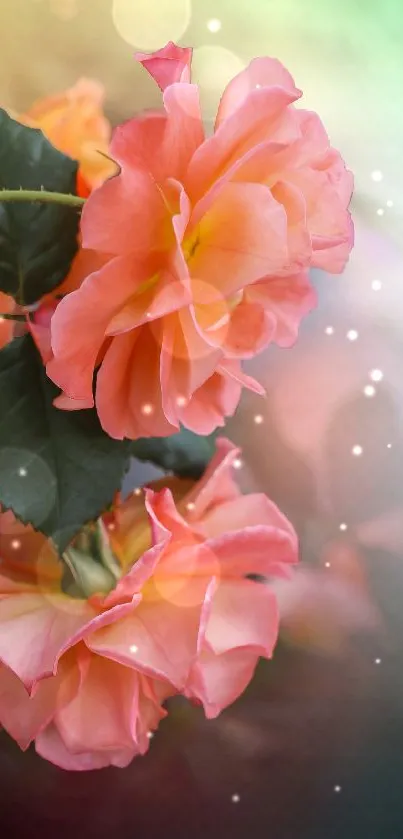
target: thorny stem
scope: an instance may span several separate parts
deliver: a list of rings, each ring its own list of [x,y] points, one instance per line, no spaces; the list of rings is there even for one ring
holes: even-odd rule
[[[50,203],[81,208],[84,204],[86,199],[72,194],[67,194],[43,190],[10,190],[4,189],[0,191],[0,202],[29,202]]]

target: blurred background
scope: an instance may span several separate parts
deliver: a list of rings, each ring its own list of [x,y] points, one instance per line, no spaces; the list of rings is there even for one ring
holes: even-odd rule
[[[403,807],[400,790],[403,767],[403,254],[403,8],[400,0],[113,0],[0,0],[0,105],[18,114],[29,111],[34,101],[65,90],[82,77],[99,80],[105,87],[105,111],[112,124],[161,102],[156,86],[133,58],[134,49],[153,50],[171,40],[194,47],[193,77],[200,85],[206,122],[210,124],[223,87],[254,55],[274,55],[286,65],[304,93],[303,106],[320,112],[331,139],[355,174],[354,216],[357,242],[344,276],[332,277],[318,272],[312,277],[319,294],[319,308],[304,321],[298,343],[290,350],[268,349],[247,367],[268,388],[265,400],[246,393],[227,434],[244,449],[238,477],[245,488],[267,492],[293,521],[301,540],[301,567],[292,585],[278,587],[284,627],[273,663],[262,662],[247,694],[216,721],[206,723],[198,711],[178,702],[154,739],[149,754],[124,771],[111,769],[83,775],[67,774],[41,761],[32,751],[23,757],[4,734],[0,740],[0,825],[12,835],[33,836],[50,826],[61,836],[70,836],[73,830],[86,837],[159,835],[165,829],[180,837],[271,836],[275,839],[402,839]],[[140,483],[157,474],[143,465],[130,478]]]

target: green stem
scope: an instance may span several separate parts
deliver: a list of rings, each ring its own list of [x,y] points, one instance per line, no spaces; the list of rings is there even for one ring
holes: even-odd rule
[[[82,207],[86,199],[80,197],[75,195],[48,191],[44,190],[10,190],[4,189],[0,191],[0,202],[32,202],[51,203],[75,207]]]
[[[26,321],[26,316],[24,315],[0,313],[0,321],[3,320],[21,321],[20,322]]]

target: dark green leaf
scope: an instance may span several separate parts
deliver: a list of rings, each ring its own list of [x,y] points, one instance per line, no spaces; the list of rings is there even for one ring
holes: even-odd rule
[[[11,295],[21,304],[31,304],[60,284],[66,276],[77,247],[79,212],[73,208],[54,204],[34,203],[0,203],[0,290]],[[0,189],[46,190],[72,194],[76,192],[77,163],[54,148],[39,130],[26,127],[11,119],[4,111],[0,109]]]
[[[115,493],[120,487],[123,475],[128,464],[129,443],[113,440],[103,432],[94,409],[72,412],[59,410],[51,404],[58,391],[46,376],[41,360],[30,335],[15,340],[0,352],[0,503],[9,508],[24,522],[29,522],[52,539],[61,553],[84,523],[97,517],[111,502]]]
[[[186,429],[182,429],[178,434],[164,438],[144,438],[134,441],[131,445],[131,455],[142,461],[148,461],[167,471],[172,472],[178,476],[197,479],[201,476],[214,453],[216,434],[208,436],[199,436]]]

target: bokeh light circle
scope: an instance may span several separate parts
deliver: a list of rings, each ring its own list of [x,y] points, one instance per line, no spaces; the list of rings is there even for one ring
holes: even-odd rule
[[[141,50],[155,50],[161,48],[169,41],[178,41],[184,34],[189,24],[191,17],[191,0],[113,0],[112,11],[113,22],[118,33],[129,44]]]

